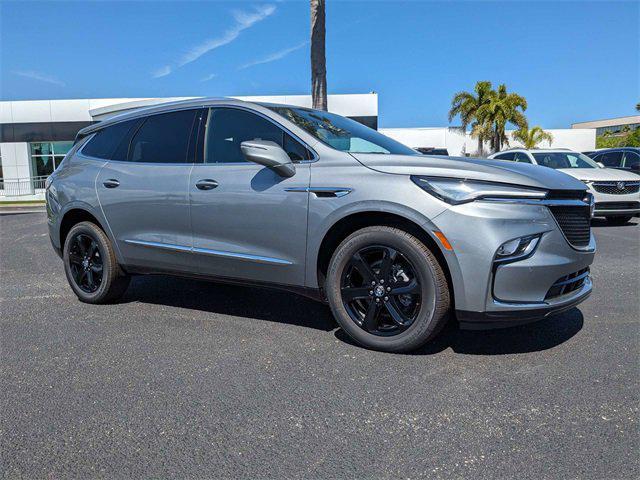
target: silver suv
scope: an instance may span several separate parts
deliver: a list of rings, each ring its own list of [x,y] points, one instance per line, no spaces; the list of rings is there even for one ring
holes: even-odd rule
[[[592,199],[581,182],[561,172],[501,161],[427,157],[356,122],[334,114],[292,106],[248,103],[223,99],[201,99],[163,105],[124,114],[86,128],[78,134],[75,145],[47,183],[48,224],[52,245],[63,259],[67,280],[80,300],[91,303],[109,303],[123,294],[133,274],[165,273],[289,289],[328,302],[338,323],[354,340],[367,347],[394,352],[413,350],[435,337],[453,310],[463,328],[488,328],[522,324],[575,306],[591,293],[590,269],[596,246],[590,230]]]

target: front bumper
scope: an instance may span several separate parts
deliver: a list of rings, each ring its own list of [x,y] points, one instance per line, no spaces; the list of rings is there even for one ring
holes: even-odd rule
[[[594,216],[602,217],[611,216],[632,216],[640,214],[640,193],[613,194],[609,193],[604,193],[596,191],[593,185],[589,185],[589,191],[594,195],[595,205]]]
[[[571,294],[542,303],[524,304],[512,304],[500,302],[503,309],[498,311],[475,312],[456,310],[456,315],[459,322],[460,328],[470,330],[483,330],[512,327],[526,324],[541,320],[549,316],[561,313],[574,307],[588,298],[592,292],[592,279],[587,276],[582,287]]]
[[[475,202],[451,208],[433,220],[454,247],[449,256],[456,257],[449,261],[453,286],[456,312],[462,328],[484,329],[517,325],[537,320],[573,307],[587,298],[592,291],[592,281],[588,274],[581,274],[581,283],[559,295],[558,290],[552,288],[561,280],[587,271],[593,260],[595,252],[595,241],[591,233],[588,245],[583,248],[576,248],[569,244],[547,206],[510,203]],[[542,235],[536,249],[528,258],[504,264],[494,262],[494,255],[500,245],[512,239],[535,234]]]

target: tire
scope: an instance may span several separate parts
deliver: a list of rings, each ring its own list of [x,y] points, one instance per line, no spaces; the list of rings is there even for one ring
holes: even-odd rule
[[[66,238],[63,250],[63,258],[66,277],[75,294],[82,302],[94,304],[110,303],[122,296],[128,287],[130,280],[129,275],[124,275],[116,259],[112,244],[102,229],[93,223],[89,222],[81,222],[72,227]]]
[[[631,220],[632,216],[609,216],[611,217],[606,217],[606,221],[610,224],[615,225],[623,225],[627,223]]]
[[[353,233],[340,244],[330,260],[325,287],[330,306],[334,316],[341,327],[353,340],[364,347],[389,352],[407,352],[418,348],[436,337],[448,320],[450,305],[450,292],[445,274],[432,252],[414,236],[397,228],[379,226],[364,228]]]

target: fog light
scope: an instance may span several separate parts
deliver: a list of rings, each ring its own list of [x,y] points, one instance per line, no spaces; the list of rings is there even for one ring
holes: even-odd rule
[[[502,262],[525,258],[533,254],[541,236],[539,235],[530,235],[505,242],[496,250],[496,261]]]

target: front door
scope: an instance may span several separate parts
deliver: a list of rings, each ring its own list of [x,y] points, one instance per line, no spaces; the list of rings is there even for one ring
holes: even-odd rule
[[[100,204],[126,265],[159,269],[188,271],[192,269],[192,256],[190,252],[192,246],[191,227],[189,219],[189,175],[193,164],[188,152],[197,111],[189,110],[150,116],[131,134],[123,160],[109,161],[99,173],[96,184]]]
[[[308,203],[309,167],[310,151],[300,142],[269,119],[245,109],[225,107],[209,110],[203,133],[203,163],[194,165],[190,175],[189,190],[193,231],[193,250],[196,267],[201,273],[223,277],[272,282],[288,285],[304,285]],[[240,142],[254,139],[271,140],[279,143],[296,163],[296,172],[293,177],[283,178],[268,168],[246,161],[240,149]]]

